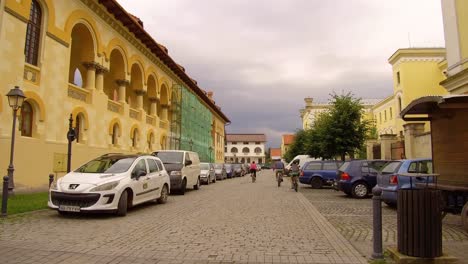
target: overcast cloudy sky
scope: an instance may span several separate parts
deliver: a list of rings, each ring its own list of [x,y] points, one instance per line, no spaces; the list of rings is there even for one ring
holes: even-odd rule
[[[130,12],[143,20],[145,28],[158,42],[168,47],[170,56],[177,62],[185,67],[187,73],[196,80],[201,88],[213,91],[215,100],[232,122],[227,128],[227,133],[266,133],[269,147],[280,146],[282,134],[294,132],[302,126],[298,110],[304,107],[304,97],[310,97],[322,101],[327,101],[331,92],[351,91],[359,98],[384,98],[392,93],[391,67],[386,60],[399,48],[418,47],[444,47],[441,0],[216,0],[119,0],[120,4]]]

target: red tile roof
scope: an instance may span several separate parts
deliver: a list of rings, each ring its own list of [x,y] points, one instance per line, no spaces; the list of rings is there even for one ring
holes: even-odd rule
[[[285,134],[287,135],[283,135],[283,141],[285,145],[289,145],[293,143],[295,138],[295,135],[291,134]]]
[[[281,157],[281,149],[279,148],[270,148],[270,157]]]
[[[132,33],[154,54],[165,64],[193,91],[222,118],[227,122],[230,122],[226,115],[209,99],[197,85],[178,65],[168,54],[167,49],[156,42],[148,32],[146,32],[142,25],[138,23],[134,17],[130,14],[115,0],[98,0],[107,10],[110,13],[118,20]]]
[[[264,134],[226,134],[226,141],[229,142],[266,142],[266,135]]]

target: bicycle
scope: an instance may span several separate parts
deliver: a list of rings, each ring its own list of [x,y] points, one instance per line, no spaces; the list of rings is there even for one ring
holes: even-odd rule
[[[292,186],[295,191],[298,192],[298,173],[294,172],[291,172],[291,176]]]
[[[281,183],[283,180],[283,174],[282,170],[277,170],[276,174],[276,178],[278,185],[279,188],[281,184]]]
[[[256,179],[256,170],[252,169],[250,171],[252,179],[252,183],[255,183]]]

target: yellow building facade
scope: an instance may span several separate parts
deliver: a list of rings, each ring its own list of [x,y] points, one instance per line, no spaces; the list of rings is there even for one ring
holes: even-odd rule
[[[441,2],[443,15],[445,40],[447,51],[447,79],[441,83],[447,90],[451,94],[468,94],[468,1],[462,0],[445,0]]]
[[[378,135],[385,134],[394,134],[399,136],[403,136],[404,130],[403,126],[405,123],[399,115],[402,109],[415,99],[422,96],[433,95],[445,95],[447,92],[439,83],[446,78],[444,73],[446,68],[445,53],[445,49],[441,48],[410,48],[406,49],[399,49],[388,60],[392,67],[393,79],[393,94],[376,104],[371,110]],[[429,125],[424,126],[425,131],[430,131]]]
[[[168,54],[168,49],[157,43],[146,33],[140,20],[127,12],[114,0],[8,0],[0,2],[0,90],[4,96],[13,86],[20,86],[27,98],[24,105],[18,112],[14,162],[15,168],[14,178],[17,189],[33,189],[46,187],[49,172],[62,176],[66,165],[68,119],[71,113],[78,138],[73,144],[72,169],[90,159],[107,152],[149,152],[170,147],[172,115],[173,89],[177,86],[186,86],[213,115],[211,148],[216,161],[224,161],[224,124],[229,121],[215,104]],[[11,137],[12,111],[5,96],[0,97],[0,169],[7,171]]]

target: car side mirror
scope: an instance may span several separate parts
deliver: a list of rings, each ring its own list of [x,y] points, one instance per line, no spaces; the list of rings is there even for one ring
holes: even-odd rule
[[[137,171],[132,174],[132,178],[134,178],[138,180],[141,177],[147,175],[146,171],[142,170],[139,170]]]
[[[192,164],[192,161],[190,160],[186,160],[185,162],[185,166],[188,166]]]

